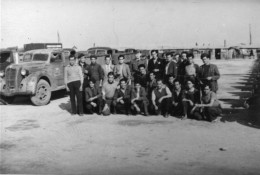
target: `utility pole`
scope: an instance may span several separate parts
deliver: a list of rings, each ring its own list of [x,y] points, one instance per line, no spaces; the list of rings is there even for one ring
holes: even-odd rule
[[[224,40],[224,49],[226,46],[226,40]]]
[[[252,45],[252,39],[251,28],[251,24],[249,24],[249,35],[250,39],[249,37],[250,40],[249,45]]]

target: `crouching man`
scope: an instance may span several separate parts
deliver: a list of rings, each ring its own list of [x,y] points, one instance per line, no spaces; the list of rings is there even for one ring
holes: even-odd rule
[[[131,87],[129,86],[127,86],[127,81],[125,79],[121,79],[119,83],[120,83],[120,88],[115,91],[115,94],[113,100],[113,105],[115,106],[115,110],[114,113],[125,113],[127,115],[131,114],[130,113],[130,109],[131,91]]]
[[[100,89],[95,87],[95,83],[96,83],[94,79],[90,79],[92,80],[89,80],[89,84],[88,87],[85,88],[85,101],[87,113],[92,114],[95,112],[100,115],[102,110],[102,96],[100,90]]]
[[[145,116],[146,116],[150,115],[148,113],[148,100],[146,96],[146,93],[144,87],[141,87],[141,85],[139,81],[137,81],[136,83],[135,81],[135,86],[133,90],[132,89],[131,98],[131,109],[133,112],[133,114],[137,114],[141,112],[142,108]]]
[[[169,116],[169,108],[172,95],[172,94],[168,87],[163,84],[162,79],[158,79],[157,82],[157,88],[154,89],[152,93],[152,100],[154,111],[156,115],[161,115],[161,114],[166,118],[170,117]]]

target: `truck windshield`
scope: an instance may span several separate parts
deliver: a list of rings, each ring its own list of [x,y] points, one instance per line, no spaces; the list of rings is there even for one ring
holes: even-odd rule
[[[1,53],[0,62],[1,63],[12,63],[13,61],[11,57],[11,53]]]
[[[47,61],[48,59],[48,54],[34,54],[33,57],[33,61]]]

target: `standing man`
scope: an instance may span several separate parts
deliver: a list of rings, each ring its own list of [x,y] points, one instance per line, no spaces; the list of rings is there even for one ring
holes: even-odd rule
[[[85,88],[85,102],[87,111],[89,114],[93,114],[93,112],[95,112],[100,115],[102,110],[102,105],[101,107],[102,99],[102,95],[100,91],[100,88],[95,88],[95,80],[89,80],[89,86]]]
[[[104,74],[104,78],[103,82],[106,82],[107,80],[108,74],[109,72],[113,72],[114,70],[114,66],[111,62],[111,57],[112,56],[108,55],[106,56],[105,57],[105,63],[106,64],[102,65],[102,67]]]
[[[183,104],[184,93],[183,91],[180,83],[179,80],[176,79],[174,82],[174,88],[172,92],[172,103],[173,109],[172,107],[172,112],[171,114],[176,117],[183,117],[184,113],[184,109]]]
[[[114,73],[118,81],[120,81],[122,79],[126,79],[127,83],[127,84],[131,85],[131,74],[130,69],[128,65],[124,63],[124,59],[125,59],[124,55],[119,55],[119,58],[118,56],[119,63],[115,66],[114,71]]]
[[[87,88],[88,82],[88,77],[89,79],[88,74],[89,65],[87,63],[86,65],[86,60],[85,55],[81,53],[82,54],[79,54],[78,58],[79,60],[78,65],[81,67],[84,79],[83,85],[83,89],[85,89],[86,86]]]
[[[216,93],[218,89],[218,85],[217,81],[220,77],[220,74],[218,69],[216,65],[212,64],[210,64],[210,59],[209,61],[210,56],[208,54],[204,53],[201,56],[201,58],[204,64],[200,67],[200,73],[199,77],[201,82],[204,84],[209,84],[212,91]]]
[[[185,67],[185,81],[191,79],[195,84],[195,88],[199,90],[199,81],[198,77],[200,72],[200,67],[196,64],[194,62],[194,55],[191,53],[190,52],[187,56],[187,63]]]
[[[187,64],[187,52],[182,52],[181,55],[181,57],[178,68],[178,77],[180,80],[181,84],[184,84],[185,78],[184,79],[185,73],[185,68]]]
[[[157,88],[154,89],[152,93],[152,102],[155,113],[158,115],[162,114],[165,118],[168,118],[169,116],[170,98],[172,97],[172,94],[168,87],[164,85],[162,79],[158,79],[157,82]]]
[[[129,85],[128,87],[125,79],[121,79],[120,82],[120,88],[115,91],[114,99],[113,100],[113,105],[115,106],[114,110],[115,109],[114,113],[116,114],[119,111],[121,114],[124,110],[127,116],[128,115],[130,114],[131,107],[130,109],[131,93],[131,88]]]
[[[83,79],[83,75],[81,67],[79,65],[75,64],[75,61],[76,59],[74,55],[70,55],[72,56],[69,56],[69,65],[65,67],[64,74],[64,80],[66,88],[70,95],[71,106],[72,110],[72,115],[74,115],[78,113],[81,116],[83,116],[83,108],[82,97]],[[75,97],[77,98],[77,104],[76,106]]]
[[[114,79],[114,75],[113,72],[109,72],[108,74],[108,78],[106,82],[105,81],[102,87],[102,96],[105,103],[103,108],[103,112],[104,111],[107,109],[109,109],[109,111],[116,112],[112,110],[114,110],[113,102],[113,98],[115,94],[115,92],[117,88],[118,82],[117,83]]]
[[[89,71],[88,69],[89,73],[90,79],[92,79],[96,81],[95,85],[96,87],[97,88],[98,88],[102,86],[102,82],[104,77],[104,73],[101,66],[98,64],[96,62],[97,57],[96,56],[92,56],[90,57],[91,63],[89,67]]]
[[[169,75],[173,75],[175,79],[176,77],[177,79],[177,64],[175,60],[173,60],[173,54],[171,53],[167,53],[166,55],[167,63],[165,67],[164,81],[167,82],[167,80],[169,76]]]
[[[148,71],[150,72],[154,72],[155,76],[158,78],[162,78],[164,71],[164,67],[163,62],[158,56],[158,50],[153,50],[151,51],[152,57],[153,58],[149,60],[148,65]]]
[[[130,70],[132,74],[133,75],[139,72],[139,68],[138,66],[142,64],[143,65],[145,66],[145,69],[147,69],[147,63],[146,59],[143,59],[141,58],[142,54],[140,50],[137,50],[135,55],[135,59],[130,62]]]

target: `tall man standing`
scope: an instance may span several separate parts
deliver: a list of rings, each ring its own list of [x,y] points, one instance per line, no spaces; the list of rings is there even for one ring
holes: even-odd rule
[[[114,66],[111,62],[111,57],[112,56],[108,55],[106,56],[105,57],[105,63],[106,64],[102,65],[102,67],[104,74],[104,78],[103,82],[106,82],[107,81],[107,77],[109,72],[113,72],[114,70]]]
[[[175,79],[176,77],[177,79],[177,64],[175,60],[173,60],[173,54],[171,53],[167,53],[166,55],[167,63],[165,68],[164,81],[166,82],[168,79],[169,75],[173,75]]]
[[[209,61],[210,56],[207,54],[205,53],[201,55],[201,58],[204,64],[200,67],[200,73],[199,77],[201,82],[204,84],[209,84],[212,91],[216,93],[218,89],[218,85],[217,81],[220,77],[220,74],[218,69],[216,65],[212,64],[210,64],[210,59]]]
[[[151,51],[152,57],[153,58],[149,60],[148,65],[148,71],[150,72],[154,72],[154,73],[157,79],[158,78],[162,78],[164,71],[164,67],[162,59],[161,60],[158,56],[158,50],[153,50]]]
[[[124,55],[119,55],[118,59],[119,63],[115,66],[114,71],[114,73],[118,81],[120,81],[122,79],[126,79],[128,85],[129,84],[130,86],[131,82],[131,74],[130,69],[128,65],[124,63],[124,59],[125,59]]]
[[[81,67],[77,64],[75,64],[75,59],[76,59],[74,55],[70,55],[72,56],[69,56],[69,65],[65,67],[64,74],[64,80],[67,92],[68,91],[69,91],[71,104],[72,111],[72,115],[74,115],[78,113],[81,116],[83,116],[83,108],[82,97],[83,79],[83,75]],[[75,96],[77,99],[77,104],[76,106]]]
[[[89,67],[89,73],[90,79],[92,79],[96,81],[95,85],[97,88],[102,86],[102,82],[104,77],[104,73],[101,66],[100,65],[96,63],[96,59],[98,59],[94,56],[92,56],[90,57],[91,63]]]

